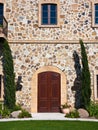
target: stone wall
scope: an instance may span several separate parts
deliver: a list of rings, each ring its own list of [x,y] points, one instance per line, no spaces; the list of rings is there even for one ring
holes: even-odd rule
[[[21,76],[23,84],[21,90],[17,91],[17,102],[21,104],[21,105],[29,110],[30,110],[32,101],[31,94],[31,88],[33,87],[31,83],[33,74],[40,68],[44,66],[54,66],[58,68],[65,74],[67,79],[66,83],[67,89],[67,94],[68,102],[72,104],[76,103],[75,102],[75,99],[79,106],[79,97],[77,99],[77,96],[79,96],[79,87],[80,87],[79,78],[81,66],[80,46],[79,44],[40,44],[29,44],[25,43],[25,44],[18,43],[15,44],[10,44],[10,45],[12,52],[14,61],[14,65],[16,77],[16,82],[18,78],[18,76]],[[94,76],[94,70],[98,70],[98,45],[96,44],[85,44],[88,56],[89,64],[90,69],[92,78],[91,80],[92,84],[92,91],[94,88],[94,82],[93,84]],[[92,98],[94,98],[93,95],[93,90],[92,93]],[[76,53],[77,55],[77,56],[75,55]],[[72,55],[74,54],[75,56]],[[74,57],[76,56],[77,58]],[[78,59],[79,57],[79,61]]]
[[[8,37],[9,41],[13,41],[22,40],[22,41],[27,40],[33,41],[34,40],[73,40],[79,40],[79,38],[82,38],[84,40],[96,40],[98,35],[98,29],[96,28],[92,28],[92,17],[91,0],[57,0],[60,1],[60,16],[59,20],[60,24],[60,27],[56,28],[47,28],[39,27],[39,12],[40,14],[38,5],[40,0],[6,0],[6,10],[5,15],[8,22],[8,32],[9,30]],[[49,2],[54,1],[56,0],[49,0]]]
[[[32,103],[31,88],[32,90],[32,77],[35,72],[40,68],[44,66],[54,66],[58,68],[65,74],[67,79],[66,83],[67,89],[67,94],[68,102],[72,104],[74,104],[76,99],[76,101],[79,106],[79,93],[80,85],[79,78],[81,67],[80,45],[75,43],[76,39],[78,41],[80,37],[84,40],[89,41],[93,41],[93,39],[96,43],[86,44],[86,48],[88,56],[90,70],[91,72],[92,99],[93,98],[94,99],[93,91],[94,89],[94,71],[98,70],[98,47],[96,40],[97,42],[98,34],[98,28],[93,28],[92,25],[92,8],[91,1],[93,0],[58,0],[59,3],[60,1],[60,19],[59,17],[60,26],[58,27],[53,28],[47,27],[48,28],[40,27],[39,26],[39,9],[38,5],[40,0],[5,0],[5,10],[4,14],[8,22],[8,40],[11,44],[10,45],[12,52],[14,61],[14,65],[16,77],[16,82],[21,79],[22,83],[21,89],[17,91],[16,95],[17,101],[17,103],[19,103],[25,108],[30,111],[31,109]],[[54,40],[58,42],[58,44],[54,44]],[[52,44],[48,43],[52,40]],[[56,0],[49,0],[50,2]],[[36,41],[36,45],[34,42],[32,41]],[[26,41],[30,41],[31,42],[26,42]],[[63,44],[60,43],[63,42]],[[21,41],[23,42],[18,42]],[[42,42],[45,41],[47,42]],[[66,40],[66,45],[65,43]],[[69,42],[72,41],[71,43]]]

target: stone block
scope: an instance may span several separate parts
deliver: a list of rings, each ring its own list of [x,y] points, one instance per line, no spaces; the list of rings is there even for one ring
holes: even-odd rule
[[[23,111],[19,110],[17,111],[13,111],[10,116],[13,118],[18,118],[19,114]]]
[[[79,114],[80,118],[88,118],[89,117],[89,113],[84,109],[80,108],[82,109],[78,109]]]

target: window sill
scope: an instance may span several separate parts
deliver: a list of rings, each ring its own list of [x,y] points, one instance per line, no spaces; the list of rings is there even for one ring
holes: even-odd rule
[[[92,24],[92,27],[94,27],[98,28],[98,24]]]
[[[46,28],[59,28],[61,26],[59,25],[39,25],[39,27]]]

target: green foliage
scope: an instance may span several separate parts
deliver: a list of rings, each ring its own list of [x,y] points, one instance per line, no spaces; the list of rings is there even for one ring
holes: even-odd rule
[[[2,53],[3,57],[2,61],[3,65],[4,81],[4,95],[5,93],[4,98],[4,103],[7,107],[9,109],[13,109],[15,105],[15,76],[14,71],[13,60],[10,48],[7,41],[2,39],[3,40],[0,40],[1,45],[2,43]]]
[[[28,111],[24,110],[23,110],[22,111],[19,115],[18,117],[21,118],[25,118],[32,117],[30,113]]]
[[[70,108],[72,106],[66,103],[64,104],[63,105],[62,103],[61,108]]]
[[[65,115],[65,117],[72,118],[79,118],[79,114],[77,110],[75,110]]]
[[[90,73],[89,69],[87,56],[84,44],[82,40],[80,40],[81,50],[82,64],[82,70],[81,79],[82,83],[81,94],[81,107],[85,108],[89,106],[90,104],[91,98],[90,100],[91,96],[91,84]]]
[[[0,111],[2,108],[2,104],[0,104]]]
[[[0,110],[0,114],[2,118],[9,118],[10,116],[10,110],[6,108],[2,109],[4,110]]]
[[[97,104],[93,102],[91,102],[89,106],[86,108],[89,113],[90,116],[94,116],[94,117],[98,118],[98,104]]]
[[[15,108],[14,106],[13,111],[15,111],[22,110],[21,106],[18,104],[19,105],[15,105]]]
[[[98,119],[98,112],[96,116],[95,114],[95,118]]]
[[[29,120],[31,121],[14,121],[8,122],[10,121],[6,122],[0,122],[0,130],[98,130],[98,122],[80,121],[69,121],[63,120],[64,121],[56,120],[58,121],[50,120],[52,121],[47,120],[49,121],[45,120],[46,121],[40,120],[31,120],[33,121]]]
[[[0,109],[1,111],[4,107],[4,102],[2,101],[0,101]]]

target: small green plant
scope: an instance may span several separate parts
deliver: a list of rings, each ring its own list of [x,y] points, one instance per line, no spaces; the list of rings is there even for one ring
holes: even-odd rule
[[[13,112],[14,111],[22,110],[21,105],[18,104],[14,106],[16,107],[13,108]]]
[[[98,119],[98,112],[96,116],[95,114],[95,118]]]
[[[65,115],[65,117],[72,118],[79,118],[79,114],[77,110],[75,110]]]
[[[2,118],[9,118],[10,116],[10,110],[6,108],[2,109],[4,110],[0,110],[0,114]]]
[[[94,116],[94,117],[98,118],[98,104],[97,104],[93,102],[91,102],[89,106],[86,108],[89,113],[90,116]]]
[[[18,118],[25,118],[32,117],[30,113],[27,111],[25,110],[21,110],[23,111],[19,114]]]
[[[0,104],[0,110],[2,110],[2,104]]]
[[[66,103],[61,105],[61,109],[66,108],[70,108],[72,106]]]

